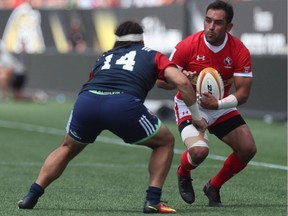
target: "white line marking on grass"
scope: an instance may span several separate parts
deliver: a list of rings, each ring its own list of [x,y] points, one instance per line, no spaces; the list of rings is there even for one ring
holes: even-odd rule
[[[17,122],[13,122],[2,120],[0,120],[0,127],[5,128],[22,130],[34,132],[56,135],[63,135],[65,134],[65,130],[41,126],[33,125],[25,123]],[[130,147],[143,147],[141,146],[125,144],[122,140],[115,138],[100,136],[98,136],[96,141],[98,141],[111,144],[124,145]],[[261,167],[276,169],[283,170],[288,170],[288,167],[286,166],[273,164],[260,162],[250,161],[249,164],[254,166]],[[222,156],[210,154],[208,156],[209,159],[220,161],[223,161],[227,158]],[[184,150],[178,149],[174,149],[175,154],[182,154]]]
[[[250,165],[261,167],[271,168],[275,169],[284,170],[288,170],[288,167],[287,166],[272,164],[261,162],[250,161],[249,164]],[[209,154],[208,157],[210,159],[220,161],[225,161],[226,159],[226,157],[222,156],[215,155],[211,154]],[[174,150],[176,154],[182,154],[183,152],[181,149],[179,152],[179,149],[176,149]]]
[[[147,164],[122,164],[104,163],[88,163],[84,162],[84,163],[72,161],[70,165],[69,163],[69,168],[70,166],[75,167],[93,167],[93,168],[97,167],[104,168],[102,167],[109,168],[125,168],[129,167],[134,168],[147,168]],[[43,162],[14,162],[0,161],[0,165],[9,166],[24,166],[24,167],[28,166],[37,167],[41,167],[43,164]]]

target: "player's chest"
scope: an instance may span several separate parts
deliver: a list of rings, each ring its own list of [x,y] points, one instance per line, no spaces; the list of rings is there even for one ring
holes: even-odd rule
[[[229,52],[223,50],[219,52],[215,53],[213,51],[206,49],[199,49],[197,52],[193,52],[189,61],[187,65],[187,69],[193,71],[197,71],[195,72],[200,73],[204,68],[211,67],[217,70],[220,74],[223,80],[228,79],[232,77],[233,76],[235,61],[233,54]]]

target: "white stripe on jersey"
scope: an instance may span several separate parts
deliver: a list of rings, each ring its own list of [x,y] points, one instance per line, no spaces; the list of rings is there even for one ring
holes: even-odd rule
[[[237,76],[241,77],[239,76],[246,77],[253,77],[253,76],[252,72],[247,73],[239,72],[235,72],[234,71],[233,76]]]
[[[151,48],[147,47],[144,46],[142,49],[143,50],[147,51],[147,52],[151,51]]]

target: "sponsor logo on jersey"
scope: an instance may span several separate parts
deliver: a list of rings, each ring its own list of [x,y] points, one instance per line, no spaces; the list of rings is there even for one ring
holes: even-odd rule
[[[205,61],[206,60],[206,56],[204,55],[200,56],[202,55],[197,55],[196,58],[197,61]]]

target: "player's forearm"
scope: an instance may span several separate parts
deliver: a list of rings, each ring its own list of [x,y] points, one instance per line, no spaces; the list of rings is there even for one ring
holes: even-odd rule
[[[238,103],[237,102],[237,106],[241,105],[247,102],[249,97],[252,85],[252,78],[242,77],[236,77],[234,81],[235,83],[235,92],[233,92],[233,94],[236,98]]]
[[[166,81],[162,80],[158,80],[156,81],[156,85],[159,89],[160,88],[167,90],[172,90],[176,89],[177,86],[172,83],[167,83]]]
[[[183,100],[189,109],[194,120],[201,120],[202,118],[199,111],[199,107],[196,99],[196,95],[194,90],[191,84],[189,82],[189,84],[179,87],[178,89],[180,93]]]
[[[196,95],[194,90],[188,79],[185,79],[185,82],[180,85],[177,86],[179,92],[183,100],[188,107],[196,103]]]

